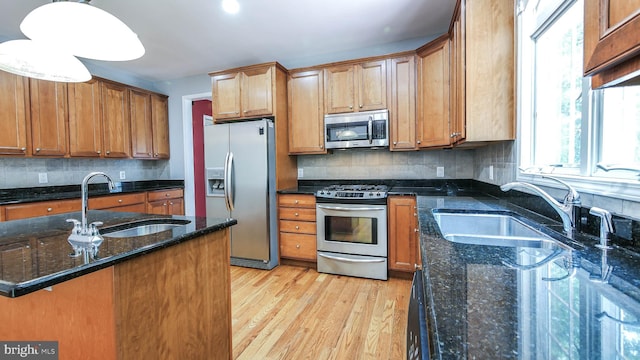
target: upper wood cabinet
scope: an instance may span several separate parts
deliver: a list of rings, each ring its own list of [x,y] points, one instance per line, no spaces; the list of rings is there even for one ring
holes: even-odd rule
[[[67,155],[67,124],[68,120],[67,103],[67,84],[63,83],[34,79],[30,79],[31,137],[32,137],[31,148],[31,152],[33,156],[54,156],[61,157]]]
[[[69,152],[71,157],[99,157],[102,152],[102,132],[100,86],[100,81],[95,78],[85,83],[72,83],[68,84],[69,137]]]
[[[485,142],[515,139],[515,36],[514,19],[515,9],[514,2],[502,0],[468,1],[461,0],[458,6],[452,28],[452,82],[453,86],[451,104],[453,110],[452,135],[456,145],[464,143],[473,146]]]
[[[450,104],[449,80],[450,76],[449,58],[450,60],[449,47],[450,41],[448,34],[418,50],[418,73],[417,77],[418,87],[418,107],[416,144],[419,148],[438,147],[445,147],[451,145],[451,133],[449,124]]]
[[[640,63],[637,59],[640,54],[640,0],[611,1],[607,0],[585,0],[584,17],[584,75],[603,74],[604,78],[593,78],[594,88],[603,85],[606,81],[640,76]],[[625,62],[635,57],[635,61]]]
[[[28,125],[30,122],[29,99],[29,88],[28,79],[4,71],[0,71],[0,117],[3,121],[0,121],[0,155],[27,155],[27,141]]]
[[[168,115],[168,97],[163,95],[155,94],[151,94],[151,108],[153,136],[153,156],[157,159],[166,159],[170,158],[169,122]]]
[[[329,114],[383,109],[387,108],[386,69],[386,60],[373,61],[356,64],[349,64],[327,67],[324,73],[325,79],[324,83],[325,87],[325,111]]]
[[[215,120],[229,120],[273,115],[274,90],[275,86],[274,77],[276,63],[268,63],[210,74],[212,78],[212,96],[213,116]]]
[[[390,90],[391,105],[389,109],[390,145],[390,150],[416,150],[416,77],[415,56],[406,56],[389,60],[390,68]]]
[[[125,158],[130,157],[131,153],[129,95],[126,86],[119,84],[105,81],[101,83],[102,111],[103,137],[104,157],[111,158]]]
[[[291,72],[288,77],[288,108],[289,130],[289,153],[294,154],[318,154],[326,153],[324,143],[323,69],[298,72]]]
[[[129,89],[130,103],[132,154],[133,158],[143,158],[152,159],[169,158],[168,118],[167,97],[136,89]]]

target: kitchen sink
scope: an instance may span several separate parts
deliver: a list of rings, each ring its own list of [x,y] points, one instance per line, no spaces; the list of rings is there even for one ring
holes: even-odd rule
[[[439,210],[434,210],[433,215],[444,238],[449,241],[457,243],[477,245],[516,247],[544,248],[551,249],[561,248],[570,249],[570,247],[539,231],[512,215],[501,213],[487,213],[451,212]]]
[[[148,220],[125,224],[99,230],[101,235],[106,238],[124,238],[144,236],[150,235],[169,230],[189,224],[190,220],[162,219],[154,219]]]

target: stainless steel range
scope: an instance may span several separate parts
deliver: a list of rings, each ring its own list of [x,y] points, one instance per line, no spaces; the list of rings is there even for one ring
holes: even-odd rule
[[[317,244],[318,255],[317,262],[317,268],[319,272],[387,280],[387,210],[386,201],[388,188],[384,185],[332,185],[316,192]]]

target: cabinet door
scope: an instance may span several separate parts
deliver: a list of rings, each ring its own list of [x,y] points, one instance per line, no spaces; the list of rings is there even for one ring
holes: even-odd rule
[[[212,107],[214,119],[226,119],[239,118],[241,115],[241,94],[240,90],[242,73],[238,72],[237,73],[225,74],[219,75],[212,77]]]
[[[108,82],[102,82],[101,86],[103,135],[104,157],[111,158],[125,158],[130,157],[131,151],[130,129],[129,104],[127,89],[124,85]]]
[[[3,214],[2,218],[6,221],[16,220],[36,217],[53,215],[71,212],[80,211],[81,209],[81,199],[68,199],[70,200],[45,201],[29,203],[6,205],[2,207]]]
[[[67,84],[63,83],[34,79],[30,79],[31,132],[32,140],[32,156],[64,156],[67,152]]]
[[[465,51],[464,0],[455,18],[452,29],[451,48],[450,54],[451,58],[450,62],[451,66],[450,70],[452,87],[450,91],[451,113],[450,132],[450,139],[451,143],[461,141],[466,137],[466,133],[465,82]]]
[[[390,150],[412,150],[416,149],[416,104],[415,99],[416,95],[415,80],[416,73],[415,68],[415,58],[412,56],[390,59],[391,77],[391,95],[390,120],[390,135],[391,137]]]
[[[637,34],[640,30],[640,0],[611,1],[607,0],[585,0],[584,47],[584,75],[590,75],[620,63],[625,60],[640,54],[640,38]]]
[[[168,201],[168,207],[167,211],[168,211],[167,215],[184,215],[184,202],[182,198],[174,198],[169,200]]]
[[[169,127],[168,116],[168,97],[159,95],[152,94],[151,97],[153,136],[153,157],[159,159],[170,159]]]
[[[354,112],[355,93],[354,70],[354,65],[344,65],[342,66],[336,66],[325,69],[324,73],[325,77],[325,109],[326,113],[337,113]]]
[[[241,89],[242,99],[241,103],[242,113],[242,117],[253,117],[273,114],[272,80],[273,76],[273,66],[262,68],[245,70],[242,75],[242,84]]]
[[[102,146],[102,126],[100,116],[100,83],[96,78],[84,83],[72,83],[68,84],[69,129],[69,148],[70,156],[75,157],[100,157]]]
[[[387,109],[387,87],[386,60],[381,60],[361,64],[356,67],[357,71],[358,87],[358,110],[361,111]]]
[[[160,200],[156,201],[150,201],[147,203],[147,207],[146,212],[150,214],[166,215],[168,212],[167,208],[168,206],[168,201],[166,200]]]
[[[28,107],[29,105],[29,87],[27,78],[15,75],[4,71],[0,71],[0,117],[3,121],[0,121],[0,155],[25,155],[27,151],[27,125],[30,120]]]
[[[421,148],[446,146],[450,145],[449,112],[449,37],[445,36],[419,54],[418,79],[417,145]]]
[[[135,158],[153,158],[153,133],[151,110],[151,97],[149,93],[131,89],[129,90],[130,112],[132,148],[132,156]]]
[[[413,272],[418,264],[420,259],[417,226],[417,206],[415,197],[407,196],[390,196],[388,200],[389,263],[389,270]]]
[[[318,154],[327,153],[324,144],[323,81],[323,70],[314,70],[298,73],[289,74],[288,85],[289,154],[310,154],[314,153]]]

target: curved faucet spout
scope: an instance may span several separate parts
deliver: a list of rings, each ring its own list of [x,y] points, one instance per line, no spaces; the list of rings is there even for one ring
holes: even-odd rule
[[[569,191],[564,198],[563,203],[559,203],[549,194],[540,188],[532,184],[524,182],[512,182],[500,186],[501,190],[505,192],[514,189],[523,188],[529,190],[543,199],[558,213],[562,221],[564,231],[570,234],[577,223],[577,219],[574,218],[576,215],[573,207],[580,204],[580,197],[576,190],[564,182],[551,177],[546,177],[559,182],[568,187]]]
[[[81,185],[82,209],[81,228],[81,232],[84,236],[89,233],[89,227],[87,223],[88,197],[88,184],[89,180],[96,176],[103,176],[107,179],[109,188],[110,191],[115,189],[115,184],[109,175],[103,172],[92,172],[87,175],[84,178]]]

